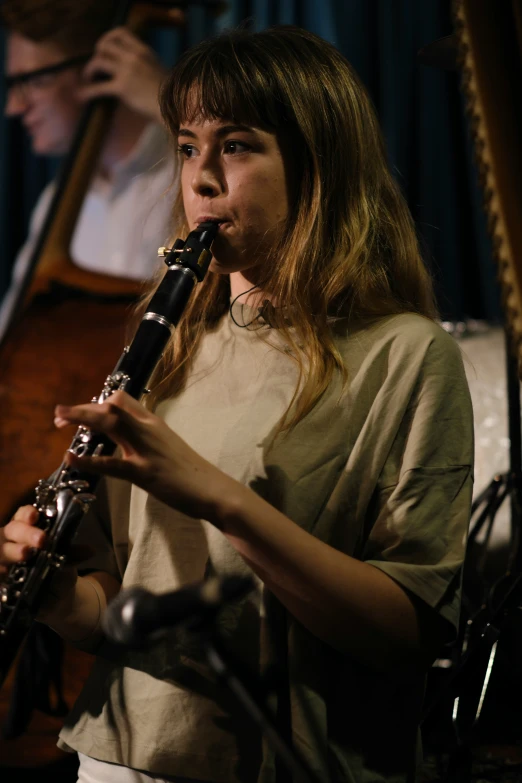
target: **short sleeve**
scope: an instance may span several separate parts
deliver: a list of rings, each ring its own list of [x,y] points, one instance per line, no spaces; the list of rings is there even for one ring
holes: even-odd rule
[[[386,573],[397,582],[436,610],[456,627],[459,615],[461,571],[469,522],[473,487],[473,423],[470,397],[459,349],[453,339],[441,332],[441,338],[435,339],[427,351],[415,390],[380,478],[374,499],[370,532],[363,553],[363,559]]]
[[[97,488],[96,500],[82,521],[74,543],[93,551],[78,566],[79,575],[86,575],[95,571],[105,571],[121,582],[122,576],[115,554],[111,522],[107,482],[103,478]]]

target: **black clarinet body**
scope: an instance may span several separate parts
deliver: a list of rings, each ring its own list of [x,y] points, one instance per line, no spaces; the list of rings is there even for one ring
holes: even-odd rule
[[[12,565],[0,587],[0,687],[3,682],[45,597],[51,580],[55,572],[66,564],[69,548],[89,507],[94,500],[99,477],[73,469],[64,463],[49,478],[38,482],[35,506],[40,514],[37,525],[47,533],[46,545],[29,559]],[[190,233],[186,241],[178,239],[171,250],[160,248],[168,269],[153,297],[130,345],[125,348],[114,370],[107,378],[100,396],[92,400],[101,404],[114,392],[122,389],[136,399],[141,398],[169,340],[173,329],[179,321],[196,284],[203,280],[211,260],[211,246],[219,227],[218,223],[206,222]],[[116,445],[104,435],[80,426],[73,439],[69,451],[79,456],[111,455]]]

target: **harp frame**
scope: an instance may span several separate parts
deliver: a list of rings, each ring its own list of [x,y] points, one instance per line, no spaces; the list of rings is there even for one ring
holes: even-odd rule
[[[489,231],[501,286],[503,308],[508,332],[518,368],[518,378],[522,379],[522,6],[521,0],[454,0],[453,7],[458,49],[458,62],[462,75],[462,83]]]

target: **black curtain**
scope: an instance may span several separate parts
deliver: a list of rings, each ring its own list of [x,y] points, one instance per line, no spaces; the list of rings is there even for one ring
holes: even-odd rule
[[[187,27],[180,31],[154,31],[149,40],[167,66],[174,63],[182,50],[220,29],[242,24],[257,30],[278,22],[298,24],[330,40],[351,61],[372,95],[386,138],[391,166],[406,196],[419,231],[425,257],[435,277],[440,311],[445,320],[472,318],[498,320],[501,316],[496,275],[486,230],[457,73],[448,72],[421,65],[416,58],[419,48],[453,31],[449,0],[320,0],[229,0],[226,11],[216,18],[200,5],[189,7]],[[18,121],[0,119],[0,237],[3,249],[0,267],[0,294],[7,285],[15,252],[24,238],[31,209],[40,190],[56,170],[56,162],[34,158]]]

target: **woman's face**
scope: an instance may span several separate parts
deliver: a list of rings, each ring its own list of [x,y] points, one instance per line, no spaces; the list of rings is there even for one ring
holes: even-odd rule
[[[281,235],[288,213],[288,191],[287,174],[280,146],[276,135],[261,129],[216,119],[183,123],[178,136],[180,151],[183,161],[181,179],[184,208],[190,231],[203,221],[213,219],[220,221],[220,228],[213,246],[212,270],[220,273],[247,272],[246,278],[257,283],[262,276],[262,261]]]

